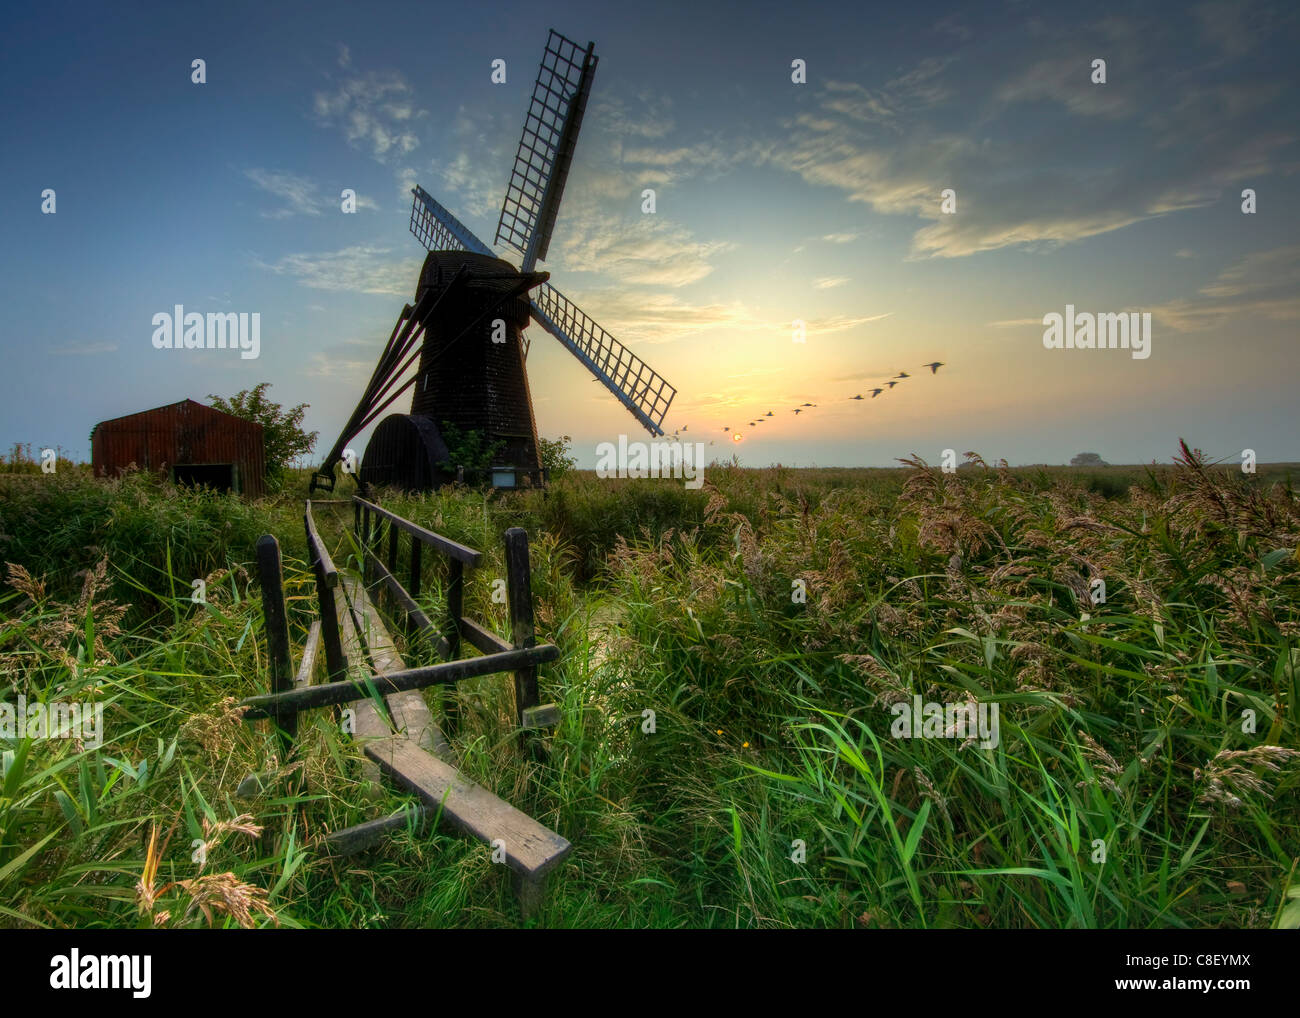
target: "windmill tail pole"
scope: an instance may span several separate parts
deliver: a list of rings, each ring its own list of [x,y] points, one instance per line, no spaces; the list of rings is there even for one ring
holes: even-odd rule
[[[413,307],[406,305],[403,309],[361,399],[335,443],[320,466],[313,474],[309,488],[309,494],[318,490],[333,491],[336,483],[334,468],[343,457],[347,444],[364,428],[376,403],[411,361],[397,370],[397,364],[417,342],[422,341],[424,324],[437,308],[443,296],[434,299],[428,294]],[[459,272],[447,290],[454,291],[464,285],[467,273]]]

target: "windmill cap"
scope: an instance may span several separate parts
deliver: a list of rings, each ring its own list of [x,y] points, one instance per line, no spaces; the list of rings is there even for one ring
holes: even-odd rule
[[[449,285],[463,266],[468,274],[465,284],[466,298],[476,303],[493,298],[516,287],[525,280],[531,281],[530,289],[546,281],[549,277],[548,272],[522,274],[509,263],[501,259],[464,251],[433,251],[428,254],[422,267],[415,300],[417,305],[428,290],[438,291]],[[500,307],[501,316],[510,320],[517,326],[525,326],[532,312],[526,295],[521,295],[504,302]]]

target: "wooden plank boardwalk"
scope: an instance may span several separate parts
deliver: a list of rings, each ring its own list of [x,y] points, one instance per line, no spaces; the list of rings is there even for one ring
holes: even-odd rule
[[[370,700],[355,701],[355,737],[362,741],[368,779],[377,783],[380,774],[417,797],[423,808],[416,814],[425,818],[438,815],[456,829],[499,850],[512,872],[521,907],[527,916],[539,905],[544,877],[572,851],[570,842],[466,777],[447,761],[451,748],[418,689],[387,696],[385,702],[393,724],[383,718]],[[345,595],[338,607],[346,657],[365,675],[363,641],[376,675],[403,670],[406,666],[358,578],[340,572],[340,582]],[[409,823],[407,814],[400,813],[330,834],[327,842],[334,853],[348,854],[368,847],[390,832]]]
[[[527,535],[520,527],[505,531],[505,552],[511,639],[506,640],[462,614],[464,570],[478,565],[483,554],[408,521],[372,502],[354,496],[354,529],[362,547],[363,578],[337,569],[314,523],[311,502],[306,503],[304,521],[320,616],[312,623],[296,676],[292,667],[279,546],[272,534],[257,543],[272,692],[244,699],[244,720],[273,719],[284,752],[293,753],[299,712],[326,707],[351,711],[350,732],[363,751],[363,787],[377,793],[382,778],[416,797],[402,812],[328,833],[325,848],[338,856],[361,851],[402,826],[437,819],[488,844],[494,860],[511,870],[523,914],[527,917],[540,903],[545,876],[570,854],[573,846],[564,838],[460,773],[453,763],[452,750],[421,690],[490,674],[513,675],[520,750],[545,759],[540,733],[560,722],[558,706],[538,702],[537,668],[560,657],[557,646],[537,643],[534,626]],[[417,658],[432,650],[440,662],[407,667],[366,585],[370,578],[389,590],[406,626],[418,631]],[[426,545],[446,561],[445,616],[437,628],[417,604],[422,574],[420,549]],[[410,535],[410,591],[396,578],[399,534]],[[251,795],[265,791],[264,775],[249,775],[236,794]],[[322,648],[329,680],[317,686],[311,680]],[[372,551],[380,536],[377,527],[387,531],[387,563]],[[462,639],[482,655],[461,657]]]

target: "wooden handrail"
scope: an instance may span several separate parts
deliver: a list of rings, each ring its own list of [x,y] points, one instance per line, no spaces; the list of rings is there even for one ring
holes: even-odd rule
[[[317,531],[312,514],[312,503],[309,499],[306,503],[305,516],[305,523],[309,552],[320,565],[323,580],[330,588],[337,588],[339,580],[338,573],[326,548]]]
[[[247,708],[242,718],[247,722],[275,716],[292,718],[299,711],[351,702],[369,697],[371,685],[381,697],[438,684],[452,684],[462,680],[505,671],[533,668],[538,664],[559,659],[559,649],[550,643],[534,647],[451,661],[429,666],[371,675],[365,680],[343,680],[246,698],[239,706]]]
[[[387,520],[393,525],[407,532],[420,541],[433,547],[446,556],[469,566],[477,566],[482,558],[482,553],[413,523],[359,496],[354,496],[355,502],[366,509]]]
[[[334,590],[339,584],[339,574],[315,526],[311,501],[307,499],[304,517],[309,560],[315,577],[320,613],[320,621],[330,680],[339,681],[345,677],[348,667],[335,612]]]
[[[377,573],[381,581],[385,583],[393,596],[411,621],[419,630],[434,641],[434,647],[440,657],[446,658],[450,656],[448,643],[438,632],[436,627],[393,574],[378,559],[369,549],[363,549],[371,566]]]

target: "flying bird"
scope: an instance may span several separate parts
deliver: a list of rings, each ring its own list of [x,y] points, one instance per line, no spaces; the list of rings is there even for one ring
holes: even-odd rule
[[[876,388],[871,390],[873,399],[875,398],[884,391],[882,388]]]
[[[795,408],[793,412],[797,415],[802,412],[802,408]]]
[[[729,426],[727,426],[722,429],[724,432],[728,432],[731,430]]]
[[[773,417],[774,413],[772,411],[768,411],[766,415],[764,416],[769,417]]]
[[[936,362],[938,361],[923,365],[923,366],[931,368],[932,374],[936,374],[939,367],[944,366],[944,362]]]
[[[805,407],[812,407],[816,405],[806,402],[800,406]]]
[[[899,383],[895,380],[891,380],[886,383],[891,389]]]
[[[850,398],[852,400],[861,400],[865,398],[860,394]]]
[[[907,372],[901,372],[897,375],[893,377],[900,379],[911,377]]]
[[[688,425],[684,425],[680,428],[681,432],[685,432],[687,431],[689,426]]]

